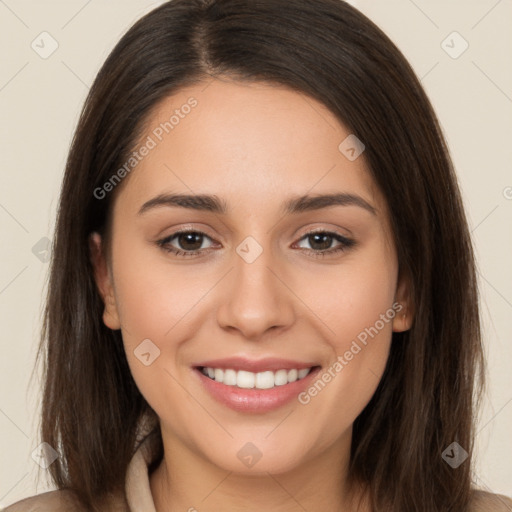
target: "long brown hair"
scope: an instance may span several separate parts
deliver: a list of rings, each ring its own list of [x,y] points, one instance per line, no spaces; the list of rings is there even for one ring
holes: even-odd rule
[[[115,174],[136,144],[148,114],[162,99],[183,87],[221,75],[240,80],[274,82],[319,100],[366,145],[364,156],[371,174],[387,201],[401,273],[410,277],[415,322],[407,333],[394,333],[387,367],[375,395],[354,424],[350,474],[368,486],[373,510],[415,511],[463,511],[469,503],[475,407],[484,375],[474,255],[460,194],[450,157],[433,109],[410,65],[389,38],[365,16],[341,0],[172,0],[143,17],[120,40],[100,70],[83,108],[66,165],[54,240],[44,326],[39,355],[44,354],[44,390],[40,436],[62,454],[49,468],[56,487],[70,489],[92,510],[111,492],[122,492],[127,466],[139,441],[141,419],[146,418],[158,433],[158,420],[136,387],[126,360],[120,331],[111,331],[102,322],[103,303],[97,289],[88,252],[88,237],[92,231],[106,232],[114,193],[100,199],[93,193]],[[455,469],[443,460],[442,452],[454,441],[471,455]]]

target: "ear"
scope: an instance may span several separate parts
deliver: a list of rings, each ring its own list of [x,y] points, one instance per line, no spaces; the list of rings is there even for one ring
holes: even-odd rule
[[[101,236],[96,232],[92,232],[89,237],[89,250],[90,258],[94,271],[94,276],[97,287],[104,303],[103,321],[106,326],[114,330],[120,329],[120,321],[114,291],[112,279],[105,256]]]
[[[401,272],[398,279],[394,303],[400,305],[395,308],[396,314],[393,320],[393,332],[401,332],[409,330],[412,324],[414,316],[414,310],[411,289],[411,281],[410,277]]]

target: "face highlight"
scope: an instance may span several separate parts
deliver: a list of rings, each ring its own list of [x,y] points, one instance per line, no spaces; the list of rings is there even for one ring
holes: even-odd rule
[[[183,89],[166,99],[153,111],[141,141],[156,141],[119,189],[113,208],[110,273],[97,271],[97,282],[106,302],[104,320],[111,329],[121,328],[128,362],[137,386],[160,419],[164,441],[173,452],[232,472],[257,474],[287,472],[313,461],[345,452],[350,445],[351,425],[375,392],[388,358],[392,332],[408,329],[404,285],[399,282],[398,267],[386,203],[371,178],[362,155],[351,161],[338,147],[351,133],[319,102],[283,87],[216,80]],[[294,386],[293,397],[273,407],[248,405],[244,393],[256,392],[250,381],[262,385],[261,401],[267,403],[271,388]],[[228,385],[213,380],[219,373],[241,390],[238,409],[222,401],[203,379],[210,379],[217,390]],[[268,370],[258,371],[205,367],[203,363],[235,358],[252,363],[272,359]],[[158,139],[153,132],[193,97],[198,104]],[[261,455],[253,468],[244,463],[244,451],[254,450]],[[304,390],[292,370],[311,368]],[[308,400],[300,402],[299,393],[307,392]],[[400,314],[393,304],[403,304]],[[366,344],[360,339],[366,331]]]

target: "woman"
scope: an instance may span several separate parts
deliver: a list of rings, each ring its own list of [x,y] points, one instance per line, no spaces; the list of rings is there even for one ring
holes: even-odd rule
[[[138,21],[116,46],[99,73],[86,102],[69,155],[60,202],[41,354],[46,357],[41,438],[59,456],[48,466],[58,490],[14,504],[6,510],[232,511],[237,510],[427,511],[510,510],[510,499],[472,490],[473,418],[483,367],[474,256],[455,174],[433,110],[410,66],[389,39],[367,18],[340,0],[210,0],[172,0]]]

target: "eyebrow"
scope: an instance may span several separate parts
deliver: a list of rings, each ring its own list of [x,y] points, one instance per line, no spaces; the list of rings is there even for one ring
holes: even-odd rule
[[[293,197],[284,202],[282,209],[284,214],[294,214],[309,211],[313,211],[335,206],[356,206],[364,209],[374,215],[378,214],[376,208],[370,204],[359,195],[348,193],[334,193],[336,194],[305,195]],[[197,195],[177,194],[161,194],[148,201],[143,204],[138,213],[141,215],[152,209],[160,207],[178,207],[220,214],[226,214],[228,211],[227,203],[214,195],[209,195],[201,194]]]

